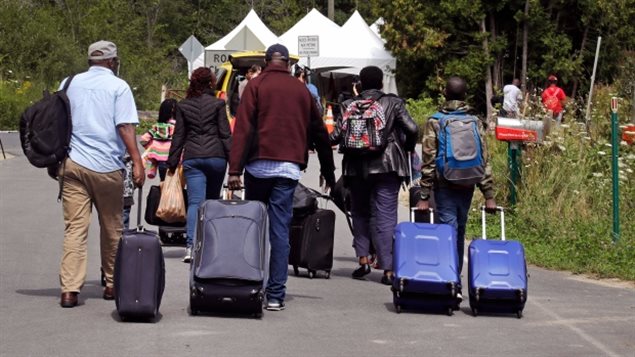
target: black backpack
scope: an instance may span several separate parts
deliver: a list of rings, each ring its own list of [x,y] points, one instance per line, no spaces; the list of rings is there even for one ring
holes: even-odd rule
[[[73,78],[71,75],[65,82],[63,89],[52,94],[47,91],[43,93],[43,98],[26,109],[20,118],[20,138],[23,151],[31,164],[40,168],[47,168],[50,175],[55,172],[57,168],[67,156],[70,149],[72,127],[70,103],[66,92]]]

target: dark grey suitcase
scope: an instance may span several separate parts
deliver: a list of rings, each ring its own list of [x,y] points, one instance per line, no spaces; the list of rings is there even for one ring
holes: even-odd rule
[[[299,268],[304,268],[308,269],[309,278],[314,278],[318,270],[326,272],[326,278],[329,278],[333,263],[334,230],[335,226],[335,211],[324,209],[317,209],[315,212],[304,217],[294,217],[292,221],[290,233],[290,247],[289,264],[293,266],[295,276],[299,275]]]
[[[134,229],[125,230],[119,244],[115,263],[114,280],[115,303],[119,315],[122,320],[131,319],[154,319],[158,314],[165,284],[165,271],[164,258],[160,241],[155,232],[145,230],[141,224],[141,209],[142,189],[139,189],[138,211],[137,220],[138,226]]]
[[[200,313],[238,313],[251,314],[257,317],[262,315],[264,296],[264,290],[267,278],[269,261],[268,219],[266,206],[262,202],[238,200],[207,200],[199,206],[196,238],[191,266],[190,289],[190,314],[196,315]]]

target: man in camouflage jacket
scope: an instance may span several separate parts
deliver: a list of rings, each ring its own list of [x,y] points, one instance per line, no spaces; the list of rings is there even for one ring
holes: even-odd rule
[[[420,209],[428,209],[430,193],[434,191],[437,212],[441,223],[453,225],[457,230],[457,246],[459,257],[459,273],[462,268],[464,248],[465,230],[469,211],[474,191],[474,185],[464,186],[451,183],[445,180],[436,169],[435,160],[437,156],[439,125],[439,119],[429,118],[425,126],[422,144],[422,163],[420,185],[420,200],[416,206]],[[440,111],[445,114],[459,111],[471,114],[472,109],[465,102],[467,86],[465,80],[459,77],[451,77],[447,82],[445,92],[446,101]],[[479,128],[482,145],[482,154],[486,164],[485,173],[481,181],[477,184],[486,200],[486,208],[490,213],[496,209],[491,168],[488,161],[488,153],[485,140],[485,129],[482,124]]]

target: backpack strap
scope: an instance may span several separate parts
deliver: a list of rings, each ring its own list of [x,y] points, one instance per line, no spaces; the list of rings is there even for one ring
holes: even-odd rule
[[[64,158],[61,164],[61,173],[59,169],[58,172],[58,178],[59,188],[58,193],[57,202],[61,202],[62,198],[64,180],[65,170],[66,158]],[[66,93],[69,86],[75,75],[75,73],[67,78],[62,89],[63,92]],[[71,148],[67,148],[67,158],[68,156],[68,152]],[[70,139],[69,141],[69,146],[70,144]]]
[[[75,75],[74,74],[70,76],[69,76],[64,84],[64,85],[62,89],[63,92],[66,92],[69,86]]]

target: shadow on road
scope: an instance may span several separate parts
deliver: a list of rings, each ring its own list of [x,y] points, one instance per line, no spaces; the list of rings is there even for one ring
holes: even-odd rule
[[[102,298],[103,291],[101,286],[100,281],[94,280],[90,280],[92,281],[87,281],[80,294],[80,298]],[[59,287],[56,288],[36,289],[19,289],[15,291],[17,294],[31,296],[47,296],[60,297],[61,291]]]
[[[126,323],[156,323],[160,322],[163,316],[160,312],[157,315],[154,319],[129,319],[127,318],[124,320],[121,319],[116,309],[114,309],[111,314],[112,319],[117,322]]]

